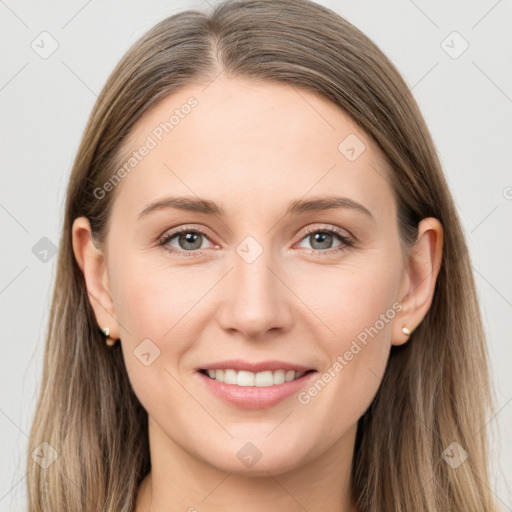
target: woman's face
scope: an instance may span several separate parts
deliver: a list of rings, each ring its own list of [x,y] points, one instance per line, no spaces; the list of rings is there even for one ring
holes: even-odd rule
[[[404,323],[401,301],[410,287],[403,263],[396,218],[396,206],[381,156],[366,134],[337,107],[313,93],[283,85],[219,78],[209,85],[191,85],[161,101],[138,122],[131,134],[125,168],[119,183],[106,185],[98,195],[116,192],[105,248],[107,282],[118,325],[111,318],[105,323],[121,340],[123,356],[134,391],[149,415],[153,458],[171,449],[223,470],[256,474],[279,473],[302,465],[337,447],[351,454],[358,419],[369,406],[379,387],[392,343],[403,343],[407,337],[399,332]],[[247,370],[240,373],[223,371],[227,383],[210,379],[200,369]],[[289,371],[294,368],[314,371],[301,376]]]

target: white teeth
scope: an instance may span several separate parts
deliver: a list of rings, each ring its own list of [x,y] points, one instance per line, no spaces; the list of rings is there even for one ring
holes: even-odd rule
[[[251,372],[247,371],[239,371],[237,374],[235,383],[239,386],[254,386],[255,384],[255,374]]]
[[[233,369],[228,369],[224,370],[224,383],[229,384],[238,384],[237,379],[237,372]]]
[[[263,371],[255,374],[254,375],[254,385],[258,387],[266,387],[274,385],[274,381],[273,372],[271,371]]]
[[[305,371],[281,370],[271,371],[269,370],[255,373],[243,370],[239,371],[232,369],[215,369],[217,370],[208,369],[207,373],[209,377],[223,383],[236,385],[245,387],[246,386],[267,387],[282,384],[302,377],[306,373]]]
[[[273,372],[273,384],[281,384],[285,382],[285,371],[283,370],[275,370],[277,371]]]

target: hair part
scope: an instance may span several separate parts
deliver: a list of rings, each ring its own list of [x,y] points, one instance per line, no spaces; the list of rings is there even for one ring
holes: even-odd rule
[[[132,512],[139,485],[150,470],[147,414],[131,388],[119,344],[110,349],[105,346],[94,316],[84,278],[72,251],[72,224],[79,215],[88,217],[98,246],[104,243],[117,188],[98,201],[93,191],[111,178],[123,161],[135,123],[160,100],[193,83],[209,83],[222,73],[229,77],[286,84],[319,94],[341,108],[365,131],[387,160],[390,183],[397,202],[397,222],[402,242],[407,248],[416,241],[418,221],[429,216],[441,220],[445,235],[442,261],[430,310],[405,345],[392,348],[385,374],[372,404],[359,420],[352,470],[352,491],[359,511],[478,512],[496,510],[489,484],[485,423],[492,406],[485,339],[467,245],[431,136],[412,94],[394,65],[368,37],[333,11],[306,0],[238,0],[220,3],[209,13],[187,11],[168,17],[153,27],[131,47],[111,73],[93,109],[76,156],[69,181],[45,351],[42,384],[29,441],[29,454],[44,441],[57,450],[59,458],[45,469],[27,456],[29,512],[80,510]],[[440,455],[455,440],[469,453],[469,458],[454,471]]]

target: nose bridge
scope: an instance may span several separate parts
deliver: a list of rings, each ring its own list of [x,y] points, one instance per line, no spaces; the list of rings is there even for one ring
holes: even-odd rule
[[[283,316],[285,309],[283,302],[284,296],[278,279],[270,269],[272,265],[271,251],[266,249],[254,236],[247,236],[236,247],[233,256],[233,270],[230,274],[222,320],[225,328],[234,328],[245,333],[249,337],[255,337],[274,327],[282,326],[284,320]]]
[[[263,299],[270,307],[273,299],[274,285],[273,281],[275,278],[268,268],[271,264],[270,258],[271,250],[267,249],[253,236],[246,236],[235,249],[236,254],[234,257],[234,272],[233,279],[235,283],[236,294],[238,293],[237,301],[244,303],[248,306],[253,304],[262,305],[258,302]]]

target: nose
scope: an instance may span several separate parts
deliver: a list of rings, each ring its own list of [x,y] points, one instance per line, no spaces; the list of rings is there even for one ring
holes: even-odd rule
[[[293,324],[292,304],[293,294],[286,285],[286,279],[283,272],[279,270],[279,266],[270,256],[270,251],[264,251],[253,261],[237,251],[233,255],[233,264],[232,269],[227,276],[222,288],[223,297],[217,313],[219,322],[224,331],[238,332],[248,339],[253,340],[263,339],[269,331],[288,331]]]

